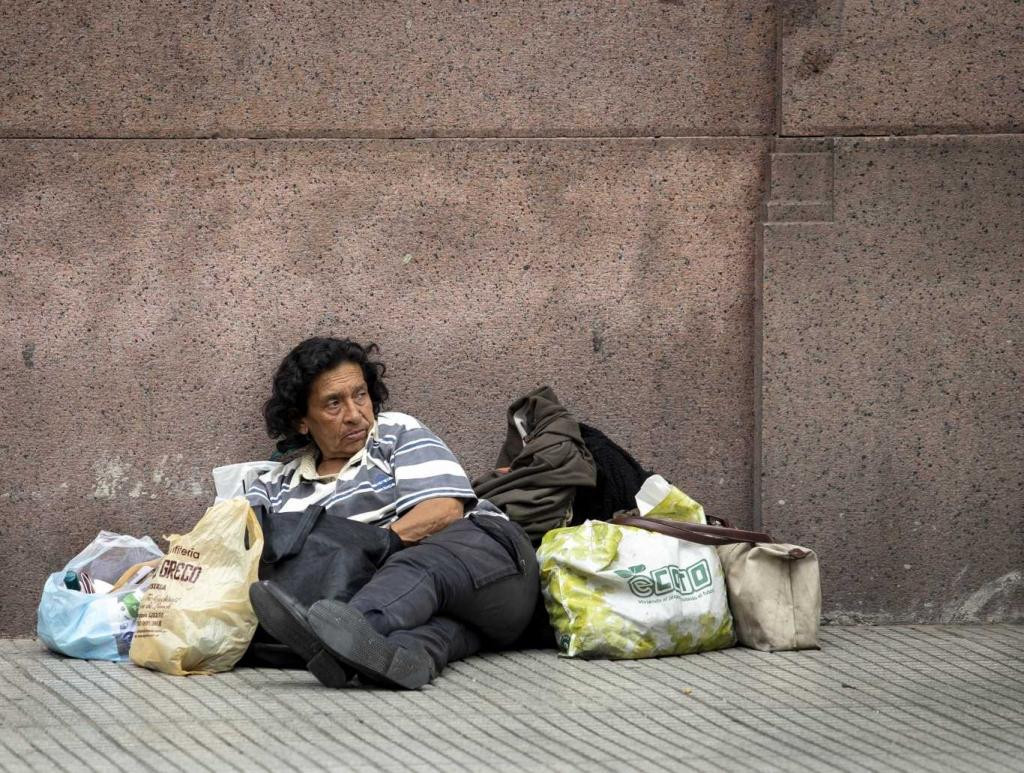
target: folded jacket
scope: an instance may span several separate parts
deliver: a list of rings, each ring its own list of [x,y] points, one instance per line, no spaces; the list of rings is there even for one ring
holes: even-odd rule
[[[516,401],[508,409],[508,425],[506,439],[498,457],[496,468],[508,468],[507,472],[492,471],[473,480],[474,490],[480,498],[486,498],[505,512],[509,518],[524,528],[536,546],[548,530],[565,525],[571,512],[572,501],[578,487],[595,486],[596,472],[592,456],[583,442],[579,423],[559,402],[554,392],[548,387],[541,387]]]

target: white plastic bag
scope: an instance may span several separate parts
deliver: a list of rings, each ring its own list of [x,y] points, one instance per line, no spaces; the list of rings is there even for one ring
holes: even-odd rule
[[[128,653],[135,630],[139,604],[148,585],[149,575],[141,584],[127,585],[108,593],[89,593],[68,589],[63,582],[67,571],[85,572],[95,580],[113,585],[127,569],[136,564],[162,557],[163,553],[150,537],[137,538],[101,530],[93,541],[61,570],[50,575],[45,583],[37,613],[37,634],[48,648],[69,656],[87,659],[119,661],[128,659]]]
[[[265,461],[252,461],[220,466],[212,470],[216,494],[215,503],[235,498],[244,497],[258,476],[279,466],[279,462]]]

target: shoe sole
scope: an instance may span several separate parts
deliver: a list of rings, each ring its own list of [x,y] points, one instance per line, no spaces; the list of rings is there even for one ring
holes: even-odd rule
[[[347,686],[353,679],[344,666],[327,653],[308,622],[286,597],[280,594],[276,587],[263,581],[250,585],[249,596],[256,616],[262,626],[270,635],[290,649],[304,661],[308,670],[325,686],[336,688]]]
[[[343,602],[329,600],[315,603],[310,609],[307,616],[309,624],[327,651],[345,665],[374,681],[394,687],[411,690],[420,688],[431,681],[431,662],[426,654],[419,654],[408,649],[390,645],[384,636],[372,628],[361,613]]]

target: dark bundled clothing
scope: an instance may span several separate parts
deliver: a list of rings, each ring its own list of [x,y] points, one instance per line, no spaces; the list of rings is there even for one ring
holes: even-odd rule
[[[402,549],[402,542],[393,531],[358,522],[326,511],[322,504],[313,504],[301,513],[269,513],[266,507],[257,504],[253,509],[263,529],[264,547],[259,567],[259,579],[273,581],[305,607],[321,599],[347,601],[368,582],[391,555]],[[304,668],[305,664],[284,645],[274,640],[259,626],[243,662],[248,665],[293,668]]]
[[[263,530],[264,546],[259,569],[260,580],[272,580],[305,607],[322,598],[346,601],[371,578],[388,557],[404,546],[395,532],[355,521],[330,512],[321,504],[313,504],[301,513],[268,513],[264,506],[253,508]]]
[[[565,525],[577,488],[595,486],[596,474],[593,459],[582,438],[579,424],[559,402],[554,392],[548,387],[540,387],[509,406],[507,435],[496,464],[497,468],[509,467],[508,472],[491,471],[473,481],[473,489],[480,498],[489,500],[525,529],[533,544],[538,546],[545,532]]]
[[[582,423],[580,427],[582,438],[596,465],[596,486],[578,488],[573,506],[572,525],[577,525],[589,520],[609,521],[615,512],[635,507],[635,496],[645,480],[653,474],[641,466],[632,455],[609,438],[600,430]]]

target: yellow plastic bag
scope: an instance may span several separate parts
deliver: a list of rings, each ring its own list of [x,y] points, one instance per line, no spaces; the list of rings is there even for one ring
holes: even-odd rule
[[[537,553],[545,605],[562,654],[572,657],[642,658],[703,652],[733,646],[735,639],[722,566],[714,548],[637,528],[588,520],[579,526],[547,531]]]
[[[246,651],[258,623],[248,597],[249,586],[258,579],[258,566],[263,544],[262,530],[246,499],[229,499],[210,507],[188,535],[169,535],[169,547],[155,574],[139,608],[137,629],[129,653],[130,659],[138,665],[175,675],[206,674],[230,670]],[[249,548],[244,547],[247,534]]]
[[[702,505],[691,498],[684,492],[668,482],[660,475],[652,475],[644,483],[635,498],[640,515],[700,524],[707,524],[706,517]]]

